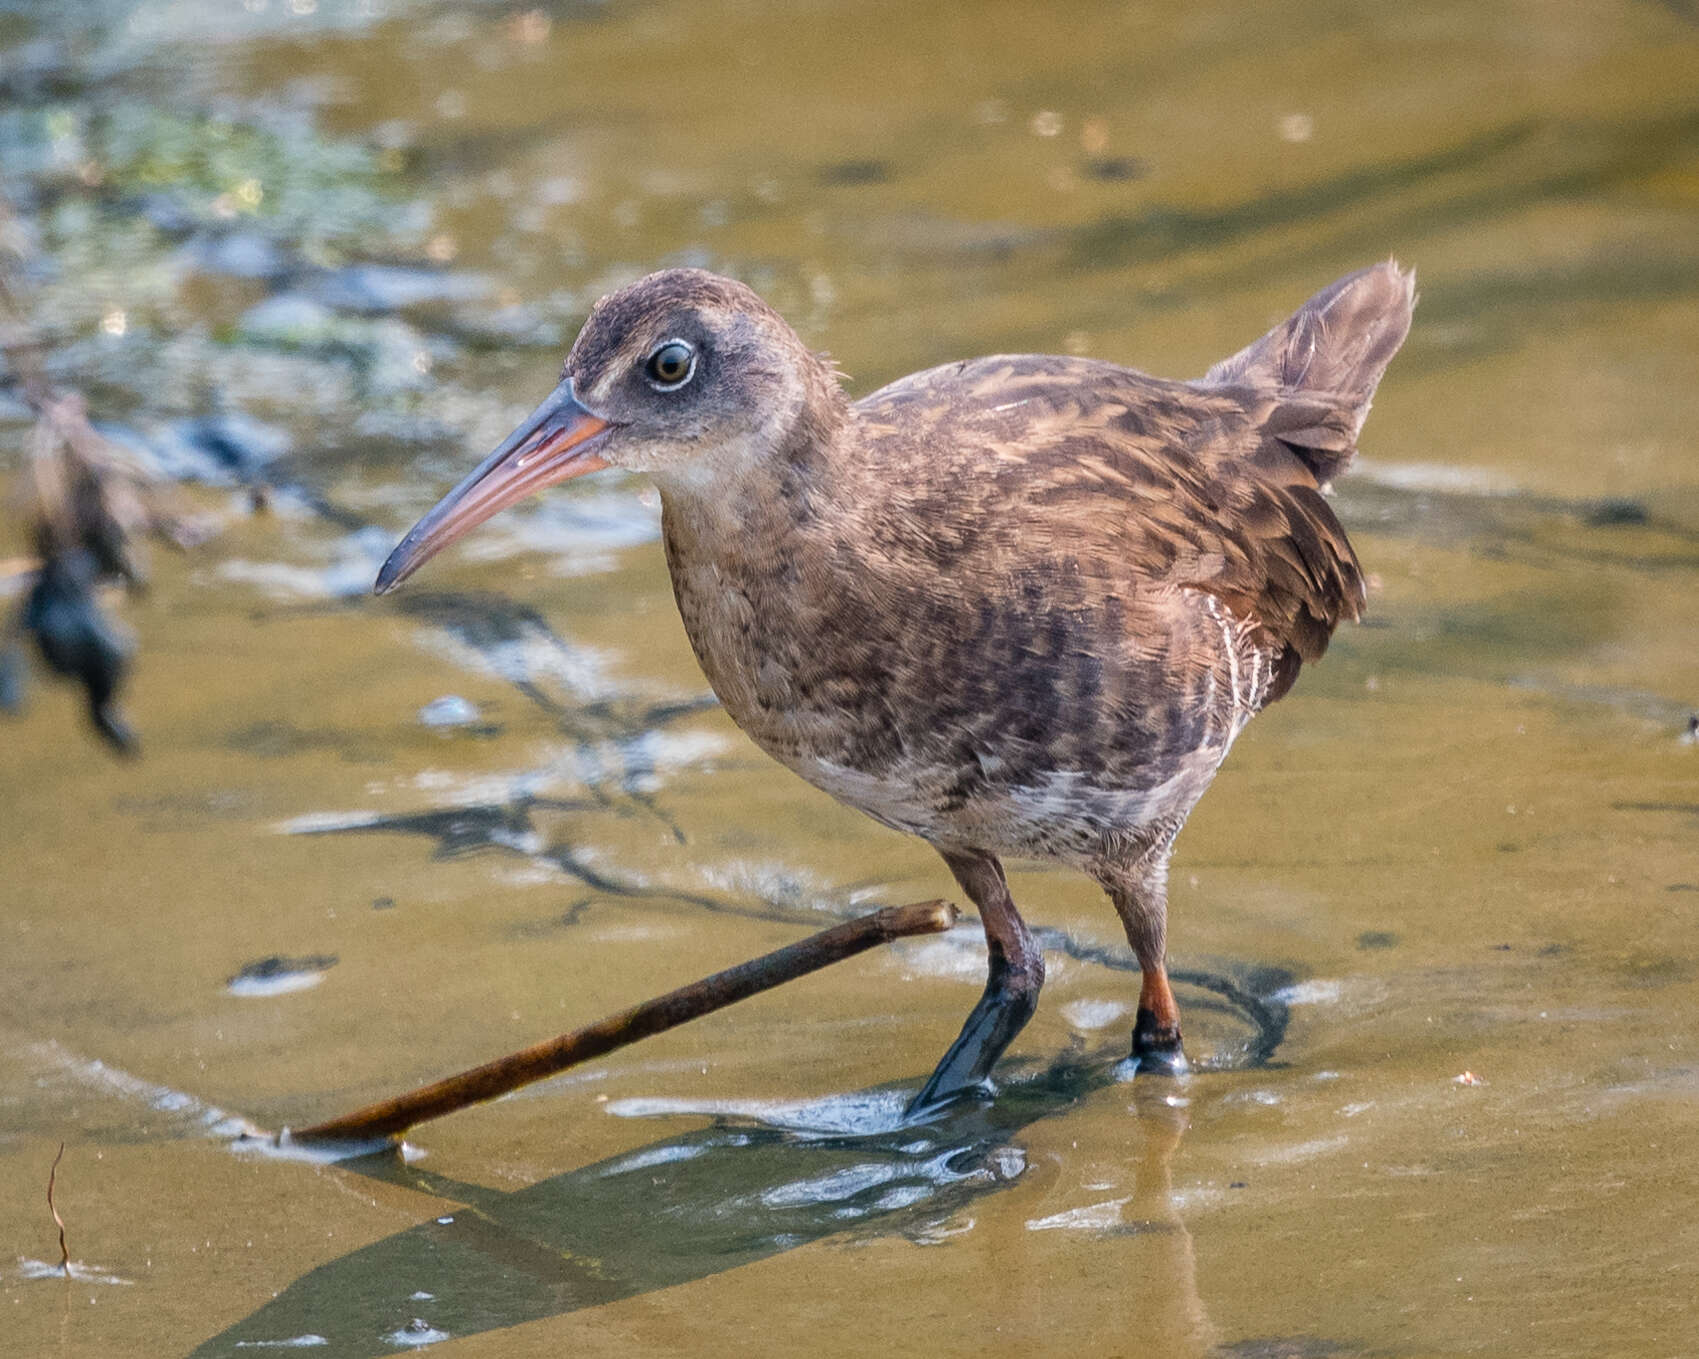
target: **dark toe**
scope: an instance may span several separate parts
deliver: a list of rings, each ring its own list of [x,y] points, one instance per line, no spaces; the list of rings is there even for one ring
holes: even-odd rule
[[[1136,1066],[1136,1074],[1175,1077],[1186,1075],[1190,1070],[1189,1063],[1180,1045],[1177,1041],[1172,1046],[1135,1049],[1128,1063]]]
[[[994,1096],[995,1088],[988,1078],[963,1084],[934,1086],[930,1081],[909,1103],[903,1114],[903,1122],[907,1123],[924,1121],[953,1106],[969,1101],[989,1102]]]

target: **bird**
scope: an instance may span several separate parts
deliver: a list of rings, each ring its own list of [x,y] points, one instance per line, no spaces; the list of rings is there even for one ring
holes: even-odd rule
[[[1365,603],[1364,572],[1325,491],[1351,461],[1378,382],[1410,330],[1416,278],[1390,259],[1339,278],[1254,342],[1193,380],[1167,380],[1099,359],[1038,354],[992,355],[927,368],[851,402],[837,369],[745,284],[701,269],[666,268],[610,293],[593,306],[547,399],[400,540],[374,584],[384,594],[476,524],[542,488],[609,466],[647,474],[659,491],[663,545],[678,609],[698,661],[728,715],[766,753],[839,801],[933,845],[979,914],[987,945],[987,985],[960,1033],[907,1108],[916,1117],[992,1089],[991,1069],[1035,1011],[1045,972],[1043,951],[1010,895],[1003,858],[1049,859],[1090,876],[1110,897],[1142,973],[1128,1061],[1134,1073],[1184,1074],[1180,1012],[1166,972],[1168,867],[1176,835],[1250,717],[1281,697]]]

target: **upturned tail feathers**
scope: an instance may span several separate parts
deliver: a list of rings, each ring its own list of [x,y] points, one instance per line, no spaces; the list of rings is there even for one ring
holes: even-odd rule
[[[1202,380],[1204,384],[1240,386],[1277,391],[1295,398],[1278,435],[1311,469],[1320,484],[1328,482],[1348,464],[1380,378],[1409,331],[1415,300],[1415,275],[1389,260],[1343,277],[1308,300],[1293,315],[1240,352],[1212,367]]]

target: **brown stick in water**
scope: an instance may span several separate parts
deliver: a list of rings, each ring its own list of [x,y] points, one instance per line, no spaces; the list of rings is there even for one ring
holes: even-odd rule
[[[297,1143],[357,1142],[395,1137],[415,1125],[506,1094],[572,1066],[682,1024],[893,939],[946,931],[957,921],[956,907],[937,900],[884,909],[846,922],[752,960],[717,973],[582,1028],[407,1093],[303,1129],[285,1129],[279,1140]]]

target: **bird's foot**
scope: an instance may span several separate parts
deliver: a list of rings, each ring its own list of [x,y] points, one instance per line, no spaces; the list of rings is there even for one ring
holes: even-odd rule
[[[990,1098],[994,1089],[989,1078],[992,1067],[1033,1013],[1043,975],[1041,962],[1036,968],[1016,970],[995,956],[986,989],[956,1040],[905,1111],[905,1121],[921,1119],[965,1097]]]
[[[1185,1075],[1191,1070],[1183,1050],[1178,1024],[1161,1025],[1152,1011],[1141,1007],[1138,1011],[1134,1027],[1131,1054],[1118,1070],[1117,1075],[1147,1074],[1176,1077]]]

